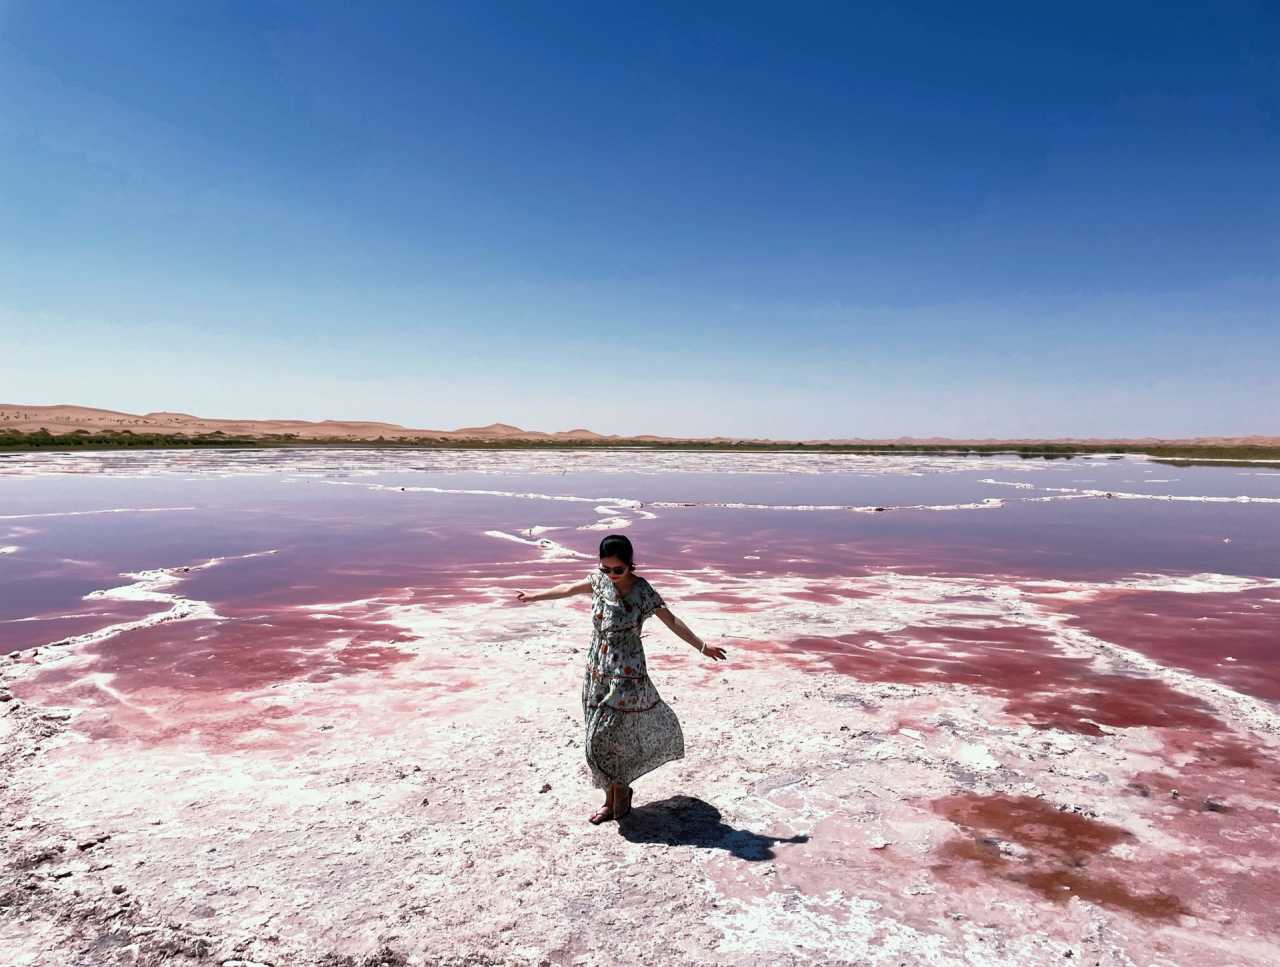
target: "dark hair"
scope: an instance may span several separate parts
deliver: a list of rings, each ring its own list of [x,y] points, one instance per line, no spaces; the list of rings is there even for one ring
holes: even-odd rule
[[[631,542],[626,536],[614,534],[603,537],[599,549],[599,556],[602,560],[607,557],[614,557],[624,562],[628,567],[629,571],[634,571],[634,552]]]

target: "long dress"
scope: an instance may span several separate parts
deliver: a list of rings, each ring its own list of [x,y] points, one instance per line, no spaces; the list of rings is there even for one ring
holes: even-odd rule
[[[679,721],[670,706],[662,700],[649,677],[640,635],[642,623],[665,603],[645,578],[634,575],[631,590],[622,596],[607,576],[594,567],[591,571],[593,630],[582,691],[582,704],[586,732],[585,753],[593,787],[606,789],[612,782],[629,786],[634,780],[666,763],[684,757],[684,740]]]

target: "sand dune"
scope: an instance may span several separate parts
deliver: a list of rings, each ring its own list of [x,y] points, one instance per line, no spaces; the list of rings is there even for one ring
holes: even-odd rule
[[[294,434],[303,439],[342,438],[357,440],[408,437],[430,439],[604,439],[603,435],[584,429],[555,432],[532,431],[502,423],[448,430],[415,428],[379,421],[266,419],[262,420],[205,418],[179,412],[159,411],[140,415],[95,408],[65,405],[31,406],[0,404],[0,427],[28,432],[43,428],[54,434],[72,433],[78,430],[197,434],[219,432],[229,435],[253,435]]]
[[[527,429],[500,422],[451,430],[412,428],[388,422],[348,420],[238,419],[207,418],[179,412],[161,411],[139,415],[105,409],[68,405],[28,405],[0,404],[0,428],[29,432],[44,429],[55,435],[80,431],[117,431],[198,434],[220,432],[233,436],[260,436],[293,434],[302,439],[376,440],[380,437],[451,440],[528,441],[584,440],[644,443],[693,441],[712,444],[763,443],[788,443],[854,445],[1037,445],[1041,444],[1124,445],[1280,446],[1280,436],[1251,436],[1162,439],[1148,437],[1114,438],[1003,438],[962,439],[938,437],[856,438],[791,440],[721,436],[709,437],[677,437],[648,434],[632,436],[605,434],[582,428],[551,432]]]

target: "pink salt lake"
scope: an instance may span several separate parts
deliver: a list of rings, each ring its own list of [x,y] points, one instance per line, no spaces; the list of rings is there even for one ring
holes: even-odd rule
[[[1175,467],[1133,457],[1060,460],[603,451],[293,451],[0,455],[0,654],[11,707],[59,724],[41,739],[14,725],[0,737],[16,755],[10,797],[45,826],[13,825],[11,856],[47,837],[112,828],[112,843],[145,836],[151,808],[164,819],[173,849],[134,842],[129,886],[142,938],[149,909],[196,924],[234,953],[240,914],[288,907],[300,895],[350,904],[350,930],[294,912],[288,936],[254,933],[260,959],[323,949],[357,956],[395,925],[407,956],[438,941],[429,922],[504,874],[479,863],[416,880],[418,918],[387,914],[384,834],[431,836],[436,864],[449,864],[466,832],[492,856],[513,856],[534,839],[607,837],[617,868],[649,869],[684,906],[664,915],[698,942],[660,952],[667,962],[1063,963],[1272,964],[1280,931],[1280,775],[1275,758],[1280,690],[1280,465]],[[711,667],[654,621],[645,636],[653,672],[687,727],[689,757],[638,787],[635,822],[601,831],[576,822],[592,799],[570,767],[580,755],[573,701],[587,638],[586,599],[516,607],[513,592],[580,578],[606,532],[630,535],[644,573],[695,630],[730,649],[730,663]],[[284,858],[254,900],[210,901],[206,819],[182,818],[191,796],[227,821],[245,801],[258,804],[245,830],[302,836],[296,808],[352,808],[336,773],[347,769],[386,810],[353,847],[370,876],[332,897]],[[457,945],[532,951],[552,964],[609,953],[655,911],[643,903],[598,934],[569,924],[574,887],[546,884],[533,924],[515,898],[498,898]],[[511,764],[491,756],[508,745],[530,776],[483,825],[440,790],[511,783]],[[31,913],[0,935],[36,963],[53,930]],[[540,883],[549,864],[578,862],[549,845],[508,872]],[[243,897],[245,873],[221,872],[227,897]],[[95,881],[79,866],[48,889]],[[290,768],[306,774],[304,798],[284,777]]]

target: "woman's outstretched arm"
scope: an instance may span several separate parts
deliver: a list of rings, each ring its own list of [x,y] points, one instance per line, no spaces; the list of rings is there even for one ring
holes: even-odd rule
[[[590,594],[592,590],[590,581],[585,579],[579,582],[565,583],[544,591],[534,592],[516,591],[516,597],[519,602],[526,603],[535,601],[552,600],[572,596],[578,594]]]
[[[680,638],[701,652],[714,660],[724,660],[727,654],[723,648],[708,645],[697,635],[678,617],[674,614],[664,605],[653,612],[660,620]]]

